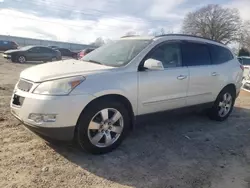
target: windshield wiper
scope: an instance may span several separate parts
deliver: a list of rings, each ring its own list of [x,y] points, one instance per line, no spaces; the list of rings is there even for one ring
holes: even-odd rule
[[[98,64],[102,65],[103,64],[99,62],[94,60],[86,60],[89,62]]]

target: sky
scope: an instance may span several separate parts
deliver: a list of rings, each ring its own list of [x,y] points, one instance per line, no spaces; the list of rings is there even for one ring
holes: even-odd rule
[[[249,12],[250,6],[250,0],[0,0],[0,34],[26,37],[59,41],[80,43],[87,44],[93,42],[96,38],[101,37],[105,39],[115,39],[124,35],[128,32],[131,32],[142,35],[148,35],[159,32],[163,28],[165,32],[172,32],[176,33],[180,32],[183,18],[188,13],[208,4],[219,4],[225,7],[234,8],[238,8],[241,16],[243,20],[250,20],[250,16]]]

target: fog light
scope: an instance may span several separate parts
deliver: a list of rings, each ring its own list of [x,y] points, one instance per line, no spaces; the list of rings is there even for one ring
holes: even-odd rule
[[[33,113],[29,114],[29,115],[28,119],[33,121],[37,123],[48,122],[55,122],[56,120],[56,114],[40,114]]]

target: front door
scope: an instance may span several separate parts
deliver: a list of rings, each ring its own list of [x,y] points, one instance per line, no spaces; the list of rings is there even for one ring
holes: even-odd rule
[[[39,59],[41,55],[40,51],[40,47],[34,47],[30,48],[26,54],[27,61],[35,61],[39,60]]]
[[[155,59],[162,62],[165,69],[163,70],[146,70],[138,72],[138,89],[139,87],[138,96],[138,114],[152,113],[172,109],[183,107],[186,105],[186,99],[187,91],[189,76],[188,68],[182,66],[180,43],[178,42],[169,42],[167,43],[161,44],[155,47],[144,59],[145,60],[150,58]]]

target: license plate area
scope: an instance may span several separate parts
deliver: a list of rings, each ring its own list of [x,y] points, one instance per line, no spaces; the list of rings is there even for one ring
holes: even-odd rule
[[[12,104],[18,106],[22,106],[23,103],[25,98],[18,95],[14,94],[12,102]]]

